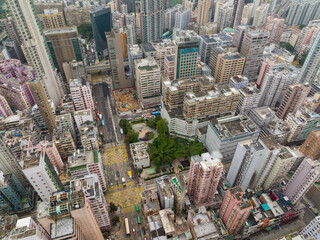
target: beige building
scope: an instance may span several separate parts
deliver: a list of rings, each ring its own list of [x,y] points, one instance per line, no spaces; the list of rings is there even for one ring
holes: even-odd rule
[[[240,95],[238,90],[233,88],[223,87],[220,88],[216,85],[215,89],[207,92],[190,92],[186,93],[183,106],[183,115],[186,120],[190,120],[195,118],[199,119],[226,113],[235,112],[238,104]]]
[[[211,2],[213,1],[207,0],[199,0],[198,3],[197,21],[197,23],[201,26],[203,26],[207,24],[210,20],[212,10],[211,6]]]
[[[38,14],[39,18],[42,28],[45,32],[45,30],[53,29],[62,28],[66,27],[66,24],[63,12],[59,11],[58,8],[54,8],[52,9],[44,9],[42,14]]]
[[[51,133],[56,129],[56,125],[55,118],[53,114],[50,106],[49,101],[44,90],[40,81],[38,80],[34,80],[36,81],[28,82],[27,84],[37,105],[41,115],[49,132]]]
[[[224,82],[229,82],[230,78],[234,76],[241,75],[242,73],[245,62],[245,58],[241,54],[237,52],[236,48],[227,48],[217,47],[213,49],[212,50],[209,65],[212,74],[215,78],[217,83]]]
[[[154,58],[150,57],[145,59],[139,59],[135,60],[136,85],[137,93],[140,102],[144,108],[149,107],[160,104],[161,95],[160,90],[160,69]]]
[[[107,45],[108,46],[109,58],[110,66],[112,74],[113,84],[113,89],[124,88],[132,87],[133,83],[132,79],[127,78],[125,74],[124,65],[121,35],[118,29],[113,29],[112,32],[106,33]]]

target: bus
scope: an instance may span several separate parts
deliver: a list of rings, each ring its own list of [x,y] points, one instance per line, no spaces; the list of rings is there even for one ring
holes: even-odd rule
[[[130,231],[128,218],[125,218],[125,226],[126,234],[129,235],[130,235]]]
[[[137,217],[137,223],[140,224],[141,222],[141,218],[139,214]]]
[[[135,204],[136,211],[139,212],[139,208],[138,204]]]

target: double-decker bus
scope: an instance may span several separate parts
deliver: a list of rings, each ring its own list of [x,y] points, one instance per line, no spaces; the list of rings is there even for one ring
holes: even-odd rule
[[[140,224],[141,222],[141,218],[139,214],[137,217],[137,223]]]
[[[130,235],[130,231],[128,218],[125,218],[125,226],[126,234],[129,235]]]
[[[136,211],[139,212],[139,208],[138,204],[135,204]]]

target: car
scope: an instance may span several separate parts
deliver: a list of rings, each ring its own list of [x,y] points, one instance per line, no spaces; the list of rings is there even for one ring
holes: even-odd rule
[[[144,236],[144,240],[147,240],[147,238],[148,237]]]
[[[145,228],[143,227],[141,228],[143,235],[145,235]]]
[[[135,228],[133,226],[132,231],[132,233],[135,234],[136,232]]]
[[[120,175],[119,171],[116,171],[117,178],[118,177],[120,177]]]

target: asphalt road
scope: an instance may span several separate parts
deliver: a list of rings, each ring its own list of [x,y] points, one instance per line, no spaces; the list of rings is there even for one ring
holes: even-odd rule
[[[113,97],[111,94],[110,86],[105,83],[101,83],[103,84],[93,85],[93,95],[95,96],[95,100],[98,104],[96,106],[100,114],[101,112],[102,114],[102,118],[105,122],[103,126],[101,124],[100,126],[103,130],[103,144],[115,142],[119,141],[121,139],[121,135],[119,131],[118,123],[118,119],[114,102]],[[99,123],[101,123],[100,120]],[[117,138],[116,136],[117,133]]]

